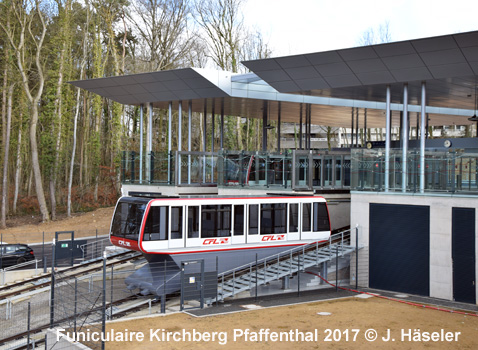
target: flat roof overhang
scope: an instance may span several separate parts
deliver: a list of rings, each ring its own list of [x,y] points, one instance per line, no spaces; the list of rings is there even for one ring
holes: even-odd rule
[[[386,97],[385,86],[390,85],[392,89],[392,102],[398,103],[402,102],[403,83],[409,83],[409,104],[420,104],[421,81],[425,81],[427,88],[427,106],[466,109],[474,110],[474,92],[477,84],[478,64],[478,31],[413,40],[307,54],[248,61],[242,63],[276,90],[285,93],[297,93],[318,96],[384,102]]]
[[[263,118],[264,101],[268,102],[269,120],[277,120],[279,100],[281,104],[281,121],[299,123],[300,104],[312,103],[312,124],[340,127],[351,127],[351,107],[360,108],[360,122],[359,127],[363,127],[364,109],[367,109],[367,128],[385,127],[385,97],[386,85],[391,85],[392,95],[392,112],[404,109],[401,104],[404,82],[409,84],[409,111],[419,113],[420,107],[421,81],[427,81],[427,112],[429,116],[429,125],[465,125],[473,123],[467,120],[473,113],[476,81],[478,69],[478,31],[445,36],[316,53],[243,62],[253,73],[243,74],[196,68],[189,68],[86,80],[71,82],[71,84],[125,105],[139,105],[152,103],[154,107],[167,109],[171,101],[175,110],[182,100],[183,110],[187,111],[187,105],[190,100],[193,112],[203,112],[205,100],[210,114],[214,105],[215,114],[220,114],[223,108],[225,114],[250,118]],[[392,125],[399,125],[398,113],[392,113]]]

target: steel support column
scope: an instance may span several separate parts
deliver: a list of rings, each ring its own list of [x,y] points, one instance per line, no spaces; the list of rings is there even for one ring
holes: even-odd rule
[[[178,131],[177,148],[178,152],[182,151],[182,101],[178,101]],[[175,169],[178,176],[176,180],[176,184],[181,184],[181,157],[179,153],[177,153],[177,157],[179,157],[178,161],[175,163],[179,165],[177,169]]]
[[[152,144],[153,136],[152,138],[153,130],[153,103],[150,103],[149,107],[149,118],[148,122],[149,126],[148,131],[148,141],[147,154],[149,154],[148,160],[148,164],[147,168],[148,170],[148,174],[147,179],[150,184],[153,180],[151,172],[152,156],[153,158],[152,151]]]
[[[215,150],[214,144],[215,140],[215,99],[213,99],[212,104],[212,109],[211,113],[212,119],[212,128],[211,145],[211,152],[214,152]]]
[[[278,104],[278,117],[277,134],[277,151],[280,152],[281,144],[281,106],[281,101],[279,101]]]
[[[408,170],[407,166],[408,146],[408,84],[405,83],[403,87],[403,108],[402,129],[402,133],[401,137],[403,138],[402,147],[402,192],[406,192],[407,188],[408,178],[407,174]]]
[[[169,102],[168,127],[168,184],[171,184],[172,179],[171,176],[171,161],[172,141],[172,101]]]
[[[354,146],[354,116],[355,118],[354,111],[354,107],[352,107],[351,120],[351,136],[350,147],[353,148]]]
[[[139,179],[139,183],[142,184],[143,176],[143,159],[144,139],[143,123],[144,113],[144,106],[142,103],[140,106],[140,160]]]
[[[303,109],[303,105],[301,102],[300,105],[300,111],[299,128],[299,150],[302,150],[302,137],[303,139],[302,130]]]
[[[364,111],[364,137],[363,141],[364,140],[363,144],[364,146],[367,142],[367,108],[365,108]]]
[[[179,101],[178,108],[178,134],[177,147],[178,151],[182,151],[182,101]]]
[[[193,101],[189,100],[188,105],[188,152],[192,152],[192,142],[191,138],[192,132],[192,102]],[[189,153],[188,158],[188,184],[192,183],[191,182],[191,156]]]
[[[357,148],[359,145],[359,109],[357,106],[356,111],[356,141],[355,143]]]
[[[207,99],[205,99],[204,102],[203,124],[203,151],[207,153]],[[206,156],[203,156],[203,183],[207,182],[206,181]]]
[[[422,81],[421,90],[421,112],[420,135],[420,193],[424,193],[425,185],[425,129],[426,107],[426,83]],[[418,128],[417,131],[418,134]]]
[[[203,152],[207,152],[207,99],[205,99],[204,102],[203,121]]]
[[[263,132],[262,139],[262,151],[265,152],[267,151],[267,131],[266,127],[267,125],[268,105],[268,101],[263,100],[263,119],[262,134]]]
[[[385,152],[385,181],[384,185],[385,189],[385,192],[389,192],[389,188],[390,158],[391,133],[391,89],[390,85],[387,85],[386,90],[386,129]]]
[[[224,147],[224,98],[222,98],[221,101],[221,116],[220,125],[221,123],[220,129],[221,127],[220,134],[220,150],[223,151]]]

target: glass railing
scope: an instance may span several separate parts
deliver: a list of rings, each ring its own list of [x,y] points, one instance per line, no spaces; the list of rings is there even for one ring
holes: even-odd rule
[[[138,152],[130,151],[123,152],[121,173],[123,184],[149,184],[183,186],[256,187],[296,190],[333,189],[348,189],[350,185],[350,153],[346,151],[297,151],[293,150],[282,152],[257,152],[235,151],[211,152],[194,152],[178,151],[167,153],[154,153],[146,154],[141,158]]]
[[[477,175],[478,171],[478,153],[471,152],[464,150],[451,150],[447,152],[425,152],[424,192],[447,193],[469,193],[474,194],[478,193]],[[385,149],[368,150],[362,149],[352,150],[351,157],[351,189],[359,191],[385,191]],[[420,154],[418,150],[410,150],[407,154],[406,162],[407,164],[405,177],[403,173],[403,155],[401,150],[391,149],[390,154],[388,180],[389,186],[387,191],[396,192],[408,192],[415,193],[420,192]]]

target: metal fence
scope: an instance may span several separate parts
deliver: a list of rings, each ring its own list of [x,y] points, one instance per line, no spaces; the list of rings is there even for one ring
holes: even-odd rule
[[[287,293],[297,293],[341,286],[356,286],[357,281],[354,277],[358,268],[358,229],[351,230],[332,236],[328,242],[316,243],[289,250],[218,274],[226,259],[225,255],[176,261],[165,255],[162,261],[148,262],[142,257],[119,263],[119,258],[107,258],[106,253],[97,263],[97,271],[81,275],[73,275],[70,269],[53,268],[48,286],[0,301],[0,347],[13,348],[22,346],[31,348],[46,340],[46,349],[70,349],[74,346],[71,339],[92,349],[103,349],[109,340],[104,330],[107,321],[129,315],[137,316],[210,307],[231,299],[252,298],[264,298]],[[54,249],[52,258],[54,263],[56,254]],[[46,337],[46,328],[52,329]]]

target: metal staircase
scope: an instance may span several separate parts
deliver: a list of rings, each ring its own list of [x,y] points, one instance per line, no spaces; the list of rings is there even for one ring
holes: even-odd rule
[[[217,300],[222,301],[226,298],[234,296],[239,293],[287,276],[291,276],[310,267],[341,257],[356,251],[356,247],[350,245],[350,231],[345,231],[331,236],[327,242],[317,242],[301,246],[236,268],[219,274],[218,279],[218,289]],[[216,299],[208,301],[211,303],[216,301]]]

